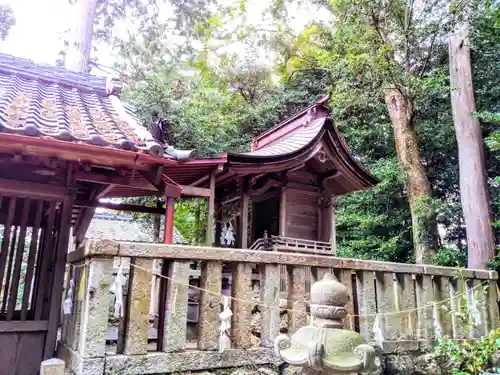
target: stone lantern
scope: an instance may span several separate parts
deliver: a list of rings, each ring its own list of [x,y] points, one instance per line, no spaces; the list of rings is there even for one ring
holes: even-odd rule
[[[327,274],[324,279],[313,284],[311,288],[311,305],[312,325],[300,328],[291,338],[285,334],[277,336],[274,343],[276,354],[284,361],[289,364],[302,367],[305,375],[328,375],[349,374],[376,370],[380,364],[373,347],[364,343],[360,334],[350,330],[343,329],[342,319],[347,315],[345,307],[349,300],[349,295],[346,287],[335,280],[331,274]]]

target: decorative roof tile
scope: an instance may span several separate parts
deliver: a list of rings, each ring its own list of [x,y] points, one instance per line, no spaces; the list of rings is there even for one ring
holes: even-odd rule
[[[144,151],[156,156],[163,156],[164,146],[154,139],[149,131],[140,125],[132,110],[122,104],[118,97],[121,87],[115,80],[83,73],[79,73],[52,66],[36,64],[28,60],[0,54],[0,131],[29,136],[43,137],[135,151]]]

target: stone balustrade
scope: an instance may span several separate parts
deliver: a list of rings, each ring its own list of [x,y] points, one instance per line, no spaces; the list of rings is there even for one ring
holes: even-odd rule
[[[456,338],[465,337],[460,323],[452,312],[459,310],[462,299],[453,297],[473,288],[479,292],[482,325],[469,335],[478,336],[500,326],[497,297],[497,273],[492,271],[463,270],[452,268],[347,259],[328,256],[218,248],[90,240],[67,256],[71,274],[75,283],[73,314],[63,316],[58,354],[71,372],[81,375],[119,374],[140,375],[281,363],[272,350],[274,338],[281,332],[293,333],[308,322],[308,287],[329,272],[346,286],[351,297],[346,309],[350,315],[345,320],[345,327],[359,332],[367,343],[374,343],[373,326],[375,314],[380,314],[380,323],[385,340],[383,350],[391,353],[402,349],[426,351],[433,344],[436,332],[432,306],[434,301],[440,301],[436,319],[444,335]],[[130,271],[124,317],[119,320],[116,345],[109,345],[109,310],[114,302],[114,295],[109,291],[114,279],[116,257],[130,258]],[[230,267],[232,274],[231,288],[232,302],[231,349],[218,353],[219,323],[223,265]],[[190,339],[187,334],[190,265],[192,261],[201,262],[199,315],[195,339]],[[149,316],[151,292],[151,271],[158,258],[165,263],[164,271],[171,280],[165,281],[163,298],[159,298],[160,312],[157,327],[151,327]],[[259,340],[252,340],[251,332],[255,331],[252,315],[257,307],[259,311]],[[257,268],[259,272],[260,295],[256,299],[252,273]],[[280,286],[284,276],[286,281],[285,305]],[[283,323],[283,309],[288,309],[287,322]],[[279,275],[282,269],[286,270],[286,275]]]

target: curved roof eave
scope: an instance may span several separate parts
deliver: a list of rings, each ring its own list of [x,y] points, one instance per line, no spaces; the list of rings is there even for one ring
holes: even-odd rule
[[[315,121],[321,120],[321,125],[311,126],[314,131],[310,133],[310,138],[304,141],[302,145],[296,148],[290,147],[294,143],[289,141],[293,136],[283,139],[274,142],[267,147],[256,151],[244,153],[228,153],[228,162],[229,166],[239,170],[247,168],[256,164],[263,168],[264,164],[272,165],[275,170],[291,168],[295,165],[299,165],[303,163],[313,156],[315,149],[322,139],[326,138],[331,149],[338,157],[338,161],[344,164],[353,176],[360,184],[358,190],[372,187],[381,182],[374,176],[355,159],[349,149],[343,137],[340,133],[331,119],[326,117]],[[274,152],[265,152],[266,149],[274,147]],[[290,143],[284,146],[279,143]],[[301,137],[300,133],[295,135]],[[284,152],[278,153],[279,150]]]
[[[359,176],[359,178],[364,180],[368,187],[372,187],[380,183],[380,180],[377,178],[367,169],[359,162],[354,158],[353,153],[349,149],[345,140],[345,139],[331,119],[325,123],[327,132],[330,136],[329,139],[332,143],[332,149],[337,151],[341,151],[345,159],[343,160],[346,165],[350,167],[351,170]]]
[[[291,133],[272,142],[265,147],[254,151],[241,153],[228,153],[228,161],[246,163],[259,162],[273,162],[283,160],[288,160],[296,156],[301,153],[311,145],[320,139],[324,128],[326,117],[322,117],[314,120],[308,125],[302,127]]]

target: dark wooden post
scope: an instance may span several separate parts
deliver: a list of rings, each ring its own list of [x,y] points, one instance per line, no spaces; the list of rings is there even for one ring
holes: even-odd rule
[[[249,197],[246,193],[241,196],[240,208],[241,226],[241,248],[244,249],[248,248],[248,226],[249,204]]]
[[[215,174],[211,174],[210,179],[210,194],[208,202],[208,215],[207,222],[206,243],[207,246],[213,246],[213,226],[215,207]]]
[[[281,189],[280,200],[279,224],[280,237],[281,236],[285,237],[287,234],[287,223],[286,219],[287,213],[286,207],[287,203],[287,196],[286,187],[283,185]]]
[[[336,226],[335,217],[336,213],[335,211],[336,207],[335,203],[336,203],[334,196],[329,201],[329,209],[331,220],[331,228],[330,235],[331,249],[333,254],[335,255],[337,250],[336,243]]]

